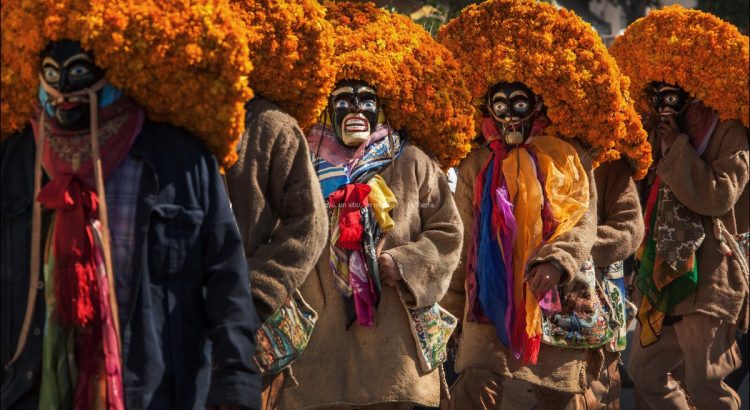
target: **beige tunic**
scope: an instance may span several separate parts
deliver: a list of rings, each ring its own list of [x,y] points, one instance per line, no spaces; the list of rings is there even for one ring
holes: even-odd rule
[[[667,154],[657,165],[656,173],[672,190],[675,196],[681,203],[701,216],[706,236],[697,256],[699,277],[696,292],[676,306],[672,314],[683,315],[699,312],[736,324],[742,330],[747,330],[750,310],[748,306],[748,279],[741,271],[736,256],[724,257],[719,250],[719,244],[713,233],[713,218],[719,218],[732,234],[748,233],[749,207],[748,181],[750,176],[748,132],[740,122],[733,120],[719,122],[703,155],[699,157],[686,135],[679,136]]]
[[[419,149],[407,143],[399,157],[380,174],[399,201],[392,213],[395,225],[385,238],[384,251],[392,256],[399,268],[403,279],[399,292],[384,285],[373,328],[364,328],[355,323],[346,331],[342,296],[334,287],[328,252],[324,252],[315,271],[302,286],[303,296],[320,315],[308,347],[291,368],[300,385],[284,389],[281,408],[294,410],[337,405],[362,405],[390,402],[408,402],[437,407],[440,396],[440,379],[438,370],[425,374],[421,369],[405,309],[399,297],[400,292],[411,306],[422,307],[437,303],[444,295],[460,254],[461,238],[460,219],[445,176],[436,164]]]
[[[226,172],[229,195],[245,246],[254,303],[261,320],[267,319],[287,298],[290,293],[299,287],[312,270],[323,249],[328,223],[319,183],[309,159],[309,152],[305,138],[294,119],[266,100],[256,98],[248,105],[246,130],[240,142],[238,162]]]
[[[587,359],[590,353],[586,350],[565,349],[542,344],[537,365],[526,366],[511,357],[497,336],[494,325],[463,321],[461,338],[455,366],[457,373],[469,368],[481,368],[508,378],[516,378],[541,386],[564,392],[579,393],[585,391]],[[482,147],[473,151],[458,167],[458,181],[455,198],[462,220],[464,232],[464,245],[460,263],[453,276],[448,293],[442,303],[455,315],[465,316],[466,300],[465,296],[466,256],[474,225],[473,202],[475,179],[491,155],[489,148]],[[588,257],[596,236],[597,212],[595,183],[590,183],[590,207],[575,227],[552,242],[543,246],[529,264],[553,260],[560,264],[566,272],[564,280],[570,280],[579,271],[580,267]],[[573,140],[567,140],[577,149],[582,165],[588,172],[589,181],[594,181],[589,155]]]

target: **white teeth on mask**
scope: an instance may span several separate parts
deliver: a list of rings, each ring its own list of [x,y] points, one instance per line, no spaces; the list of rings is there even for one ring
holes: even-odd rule
[[[358,118],[354,118],[344,121],[344,128],[346,132],[355,132],[366,131],[370,128],[368,122],[362,119]]]

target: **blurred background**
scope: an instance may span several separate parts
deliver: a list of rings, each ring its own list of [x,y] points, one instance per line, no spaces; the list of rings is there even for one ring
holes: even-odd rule
[[[716,15],[740,28],[743,33],[747,35],[750,24],[750,0],[549,0],[548,2],[574,11],[593,26],[608,45],[626,27],[638,18],[643,16],[651,9],[677,4],[706,11]],[[378,6],[383,7],[409,15],[415,21],[419,22],[429,31],[433,33],[444,23],[456,15],[467,5],[482,2],[471,0],[374,0]]]

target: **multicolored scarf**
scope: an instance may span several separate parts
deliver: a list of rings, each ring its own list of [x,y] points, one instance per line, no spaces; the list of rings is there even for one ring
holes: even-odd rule
[[[53,118],[45,118],[42,166],[51,180],[40,191],[37,199],[44,207],[55,211],[54,223],[49,233],[49,247],[46,253],[45,274],[54,292],[47,292],[48,319],[44,342],[44,352],[56,356],[43,358],[44,363],[58,363],[44,368],[40,401],[51,403],[59,397],[72,397],[70,404],[75,409],[124,409],[124,399],[122,395],[122,373],[117,335],[117,306],[112,306],[110,294],[113,284],[109,283],[103,255],[103,234],[99,217],[99,200],[94,183],[94,164],[90,151],[91,146],[89,130],[73,132],[61,129]],[[127,155],[142,127],[145,117],[144,111],[131,100],[125,97],[98,111],[98,128],[103,176],[108,176]],[[77,371],[77,380],[71,384],[68,374],[62,374],[59,362]],[[41,123],[32,120],[35,138],[40,141]],[[73,394],[61,392],[64,387],[75,390]]]
[[[349,147],[342,144],[331,127],[321,124],[314,125],[307,136],[307,141],[311,151],[312,160],[321,184],[324,198],[328,198],[331,193],[340,187],[358,179],[363,175],[370,175],[372,170],[381,170],[392,161],[394,153],[390,150],[399,151],[401,145],[400,136],[387,125],[382,123],[377,125],[375,130],[366,142],[357,147]],[[389,135],[393,138],[393,142],[385,141]]]
[[[667,313],[696,290],[698,279],[698,269],[697,252],[706,237],[700,216],[679,202],[670,188],[656,176],[650,189],[645,212],[646,236],[635,256],[641,262],[635,283],[644,295],[638,315],[638,319],[641,325],[640,341],[643,346],[647,346],[659,340]],[[713,111],[699,103],[693,103],[686,112],[686,121],[691,144],[701,156],[705,150],[718,121],[718,117]]]
[[[483,124],[483,135],[490,143],[492,155],[483,169],[477,176],[474,197],[474,239],[468,251],[467,272],[467,286],[469,301],[468,320],[495,324],[498,338],[518,357],[527,363],[536,363],[542,336],[542,310],[553,312],[560,310],[559,297],[554,289],[539,302],[523,281],[528,262],[542,245],[552,241],[575,226],[588,208],[589,200],[588,180],[574,147],[558,138],[541,135],[548,122],[544,117],[535,120],[531,136],[525,145],[509,147],[503,143],[493,121],[487,117]]]
[[[374,313],[380,298],[381,288],[377,262],[377,246],[384,235],[394,225],[389,213],[397,204],[396,199],[384,180],[378,174],[399,155],[403,146],[400,136],[386,125],[380,123],[366,143],[356,148],[347,147],[340,143],[334,131],[320,124],[313,127],[307,138],[312,153],[312,157],[324,196],[328,202],[331,230],[329,239],[330,263],[334,276],[334,285],[341,294],[345,302],[347,329],[356,320],[359,325],[369,327],[374,326]]]

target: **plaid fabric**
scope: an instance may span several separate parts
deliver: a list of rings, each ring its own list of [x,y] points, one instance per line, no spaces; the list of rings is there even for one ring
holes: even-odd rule
[[[123,307],[128,306],[132,293],[131,284],[133,264],[133,256],[135,244],[135,219],[137,207],[137,198],[139,193],[142,162],[128,155],[117,167],[108,178],[105,185],[111,240],[114,274],[116,282],[116,289],[121,322],[124,311]]]

